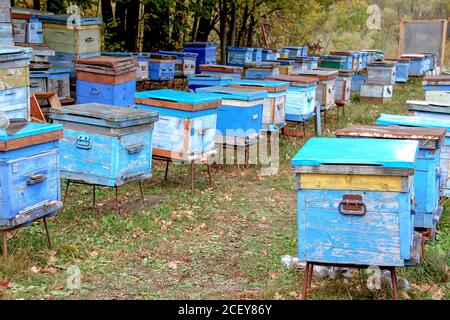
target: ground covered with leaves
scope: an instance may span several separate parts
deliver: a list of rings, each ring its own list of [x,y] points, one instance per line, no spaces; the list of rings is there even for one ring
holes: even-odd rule
[[[290,171],[290,158],[302,147],[303,139],[282,137],[280,148],[281,165],[278,175],[267,177],[260,176],[259,166],[252,166],[238,171],[235,165],[213,169],[214,186],[208,187],[206,168],[196,168],[201,175],[197,180],[195,193],[190,193],[190,171],[187,166],[171,165],[168,182],[163,183],[164,167],[163,163],[154,162],[154,177],[144,183],[146,206],[139,201],[139,186],[132,184],[119,189],[122,211],[115,213],[114,190],[98,187],[96,209],[92,208],[92,188],[85,186],[71,186],[64,209],[49,222],[55,244],[52,251],[47,248],[44,225],[40,222],[12,233],[9,242],[10,257],[0,261],[0,298],[13,299],[299,299],[304,271],[282,267],[281,257],[287,255],[296,256],[297,242],[295,178]],[[449,299],[450,229],[449,208],[447,204],[435,242],[427,244],[427,256],[420,266],[412,268],[399,268],[399,276],[409,281],[409,290],[400,293],[403,299]],[[377,105],[359,103],[355,96],[344,117],[332,111],[324,134],[332,136],[335,129],[351,124],[372,124],[380,113],[408,113],[404,103],[408,99],[423,99],[420,79],[396,87],[394,102]],[[314,278],[310,299],[388,299],[392,296],[386,284],[380,290],[367,290],[358,274],[352,279]],[[309,124],[308,131],[312,135],[313,127]]]

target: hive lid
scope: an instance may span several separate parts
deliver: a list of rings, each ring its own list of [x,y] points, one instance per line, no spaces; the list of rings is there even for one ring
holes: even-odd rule
[[[202,71],[218,72],[233,73],[243,73],[243,68],[241,67],[225,65],[207,65],[203,64],[199,66],[199,69]]]
[[[435,128],[445,128],[450,134],[450,120],[434,118],[428,118],[416,116],[405,116],[399,115],[381,114],[381,116],[377,119],[376,124],[379,125],[396,125],[416,127]]]
[[[312,70],[331,70],[336,71],[338,72],[338,76],[353,76],[354,74],[354,70],[346,69],[338,69],[328,68],[318,67],[320,68],[315,68]]]
[[[115,68],[129,64],[132,64],[135,60],[135,58],[130,55],[124,56],[107,56],[101,55],[103,56],[98,56],[87,58],[75,59],[72,61],[76,64],[80,64],[96,66],[103,66]]]
[[[446,85],[450,84],[450,75],[430,75],[432,76],[428,76],[424,77],[423,82],[424,85],[431,85],[435,84],[440,85]]]
[[[415,163],[419,142],[410,140],[395,140],[367,139],[363,138],[359,139],[347,138],[335,139],[337,138],[311,138],[295,156],[291,161],[292,166],[309,166],[330,165],[350,165],[379,166],[387,168],[395,168],[412,169],[415,167]]]
[[[249,80],[245,79],[243,80],[235,81],[230,84],[230,86],[235,87],[239,87],[243,88],[248,87],[255,89],[265,90],[269,92],[278,92],[285,91],[289,88],[290,84],[290,83],[285,81],[261,80]]]
[[[353,56],[354,54],[354,52],[352,51],[332,51],[328,53],[330,54],[328,55],[332,55],[349,56]]]
[[[447,109],[448,108],[450,113],[450,103],[438,102],[427,101],[413,100],[407,100],[406,103],[410,110],[422,110],[425,108],[430,108],[434,107],[443,109]]]
[[[62,133],[63,127],[61,124],[56,124],[36,123],[30,122],[26,124],[13,134],[8,134],[7,130],[0,130],[0,151],[7,151],[43,143],[57,140],[63,137]]]
[[[279,66],[281,64],[277,62],[273,62],[265,61],[263,62],[248,62],[244,64],[244,67],[247,68],[275,68]]]
[[[82,123],[104,126],[117,127],[122,127],[150,123],[154,122],[158,120],[158,113],[153,111],[148,111],[130,107],[121,107],[110,105],[95,103],[86,103],[88,104],[69,105],[51,109],[51,118],[54,119]],[[128,124],[121,124],[125,122]]]
[[[309,86],[316,85],[318,81],[316,78],[300,76],[298,75],[281,75],[277,76],[273,76],[267,77],[267,79],[271,80],[284,81],[289,82],[292,84],[290,85],[299,86]]]
[[[385,61],[376,61],[368,63],[367,62],[367,67],[392,67],[396,65],[397,63],[397,61],[389,61],[383,60]]]
[[[180,58],[180,57],[184,57],[197,58],[198,56],[198,54],[197,53],[185,52],[169,51],[161,50],[158,52],[161,54],[172,55],[176,56]]]
[[[226,80],[230,80],[230,81],[235,79],[232,75],[226,74],[203,73],[201,74],[188,75],[188,79],[189,81],[194,80],[206,80],[215,81]]]
[[[425,128],[394,126],[379,126],[357,125],[353,125],[336,131],[336,136],[343,137],[360,137],[373,138],[396,139],[425,140],[430,140],[441,141],[445,136],[446,130],[442,128]]]
[[[346,59],[342,56],[325,55],[319,57],[321,58],[319,59],[324,60],[331,60],[335,61],[344,62]]]
[[[184,42],[183,46],[186,47],[200,47],[204,48],[209,47],[215,47],[216,45],[216,43],[204,42]]]
[[[386,58],[383,60],[388,61],[404,62],[410,62],[410,59],[408,58]]]
[[[295,74],[310,77],[314,77],[319,79],[320,80],[329,80],[337,78],[338,74],[338,71],[334,70],[303,70],[298,72]]]
[[[277,62],[281,64],[279,65],[295,65],[296,63],[296,61],[288,58],[279,58],[276,60],[266,60],[272,62]]]
[[[138,98],[157,99],[177,102],[189,104],[202,104],[217,101],[221,99],[205,94],[195,93],[175,90],[169,89],[161,89],[159,90],[143,91],[135,93],[135,97]]]
[[[40,19],[43,22],[48,22],[50,23],[70,25],[75,21],[69,17],[72,17],[68,15],[51,15],[49,16],[41,16]],[[83,25],[97,25],[102,23],[102,18],[100,17],[80,17],[80,24]],[[69,21],[70,23],[67,22]]]
[[[425,56],[424,54],[403,54],[402,53],[401,58],[407,58],[411,60],[422,60],[426,57]]]
[[[263,99],[267,97],[267,91],[260,90],[246,89],[236,88],[217,86],[210,87],[205,87],[196,89],[197,92],[202,93],[207,93],[211,94],[216,95],[222,99],[228,99],[248,101]]]

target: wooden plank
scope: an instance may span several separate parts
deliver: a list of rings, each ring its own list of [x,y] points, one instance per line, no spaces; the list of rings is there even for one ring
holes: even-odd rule
[[[137,65],[132,66],[128,66],[128,67],[115,70],[111,69],[103,68],[99,68],[87,67],[80,65],[75,65],[75,67],[74,67],[76,71],[82,71],[92,73],[96,73],[110,75],[119,75],[124,74],[130,72],[135,72],[137,69]]]
[[[115,85],[130,81],[136,78],[136,72],[130,72],[119,75],[113,75],[94,73],[82,71],[77,71],[76,76],[77,80],[92,82],[110,85]]]
[[[379,126],[353,125],[336,131],[336,136],[341,137],[346,136],[355,137],[379,138],[400,139],[423,140],[429,140],[440,141],[444,139],[446,132],[446,130],[442,128],[427,128],[396,126],[387,126],[383,127]]]
[[[17,149],[25,147],[44,143],[61,139],[63,136],[63,130],[59,130],[50,132],[37,135],[33,135],[26,137],[11,140],[7,141],[0,141],[0,151],[8,151]]]
[[[230,84],[232,85],[228,85],[228,87],[244,89],[259,90],[263,90],[271,93],[275,93],[287,91],[289,88],[289,86],[275,87],[256,86],[246,85],[236,85]]]
[[[335,174],[344,174],[367,175],[392,176],[408,176],[413,174],[413,170],[407,169],[391,168],[387,168],[379,166],[363,166],[341,165],[322,165],[316,166],[294,166],[292,172],[296,174],[306,173]]]
[[[75,59],[73,60],[75,64],[85,64],[98,66],[102,66],[113,67],[113,68],[129,64],[130,63],[135,62],[136,58],[137,57],[131,56],[127,57],[127,56],[123,57],[115,56],[98,56],[96,57],[79,59]]]
[[[218,108],[221,104],[221,100],[206,103],[198,104],[192,104],[182,103],[164,100],[151,99],[145,98],[135,98],[134,101],[138,104],[142,104],[156,107],[160,107],[173,109],[187,111],[197,111],[210,109],[214,108]]]
[[[39,103],[35,95],[32,92],[30,99],[30,116],[34,122],[46,123],[47,122],[41,109],[39,105]]]
[[[352,175],[330,174],[301,174],[301,182],[300,189],[327,190],[358,190],[362,191],[364,190],[390,192],[406,192],[402,184],[402,176],[388,176],[366,175]]]

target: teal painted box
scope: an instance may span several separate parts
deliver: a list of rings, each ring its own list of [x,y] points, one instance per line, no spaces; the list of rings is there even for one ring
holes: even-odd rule
[[[11,133],[6,130],[0,130],[0,229],[8,229],[30,223],[44,216],[53,214],[62,207],[60,189],[60,175],[59,140],[62,136],[62,125],[58,124],[27,123],[17,131]]]
[[[414,185],[412,177],[416,163],[419,143],[415,141],[368,139],[332,138],[311,138],[293,158],[291,163],[297,178],[298,236],[298,259],[311,262],[335,264],[393,267],[418,264],[420,260],[421,235],[414,232],[414,215],[412,211],[412,202],[414,194]]]
[[[163,158],[167,158],[184,162],[199,161],[203,161],[211,155],[215,154],[215,143],[214,139],[216,131],[217,109],[220,103],[220,99],[209,95],[186,92],[167,89],[138,92],[135,95],[135,101],[139,109],[156,111],[160,114],[160,118],[155,127],[154,133],[153,154]]]
[[[336,131],[336,137],[357,138],[397,139],[402,140],[415,140],[420,143],[415,172],[414,174],[415,196],[415,220],[414,227],[422,229],[431,229],[435,231],[443,209],[439,204],[440,194],[440,181],[439,166],[441,149],[446,133],[446,129],[419,128],[390,126],[389,127],[357,125],[353,125]]]
[[[51,117],[55,123],[64,124],[64,138],[60,140],[61,158],[61,177],[66,179],[85,183],[112,187],[150,178],[152,171],[152,136],[154,123],[158,120],[158,112],[146,111],[128,107],[120,107],[94,103],[73,105],[51,109]]]

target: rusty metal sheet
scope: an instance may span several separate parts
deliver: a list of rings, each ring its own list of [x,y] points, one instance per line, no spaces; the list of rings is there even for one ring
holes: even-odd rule
[[[439,141],[445,138],[446,130],[443,128],[430,128],[414,127],[392,126],[379,126],[357,125],[353,125],[336,131],[336,136],[344,137],[360,137],[375,138],[398,139],[425,140],[430,140]]]

